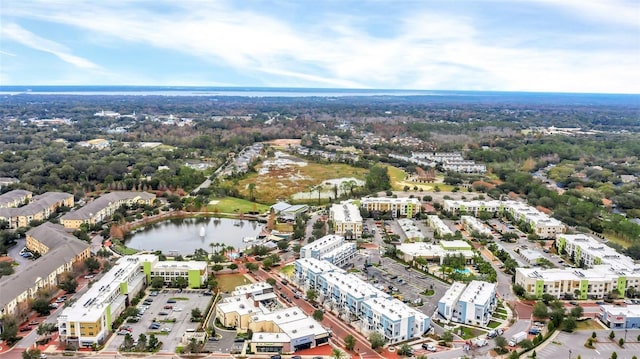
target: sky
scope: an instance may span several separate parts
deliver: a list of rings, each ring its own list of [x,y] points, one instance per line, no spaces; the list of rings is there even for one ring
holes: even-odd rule
[[[61,1],[6,0],[0,2],[0,85],[124,85],[361,88],[382,89],[526,91],[595,93],[640,93],[640,0],[338,0],[192,0],[170,1],[157,0]]]

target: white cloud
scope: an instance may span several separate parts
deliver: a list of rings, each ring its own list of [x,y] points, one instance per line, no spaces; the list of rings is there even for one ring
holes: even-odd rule
[[[512,32],[497,40],[482,30],[472,16],[450,12],[418,11],[387,22],[395,27],[384,36],[377,36],[365,26],[366,14],[355,21],[353,16],[332,17],[322,12],[309,24],[286,21],[276,15],[235,9],[224,3],[184,2],[175,4],[159,2],[162,7],[180,7],[171,11],[154,11],[147,3],[131,2],[81,2],[72,4],[16,2],[8,8],[9,17],[39,20],[77,28],[84,34],[98,34],[101,39],[112,39],[114,46],[150,46],[203,59],[215,66],[230,67],[263,85],[279,84],[284,85],[348,87],[447,89],[617,92],[640,92],[639,51],[638,44],[604,50],[590,45],[594,34],[554,33],[570,45],[573,38],[580,38],[580,47],[544,48],[544,38],[536,39],[536,46],[522,46],[531,40],[530,29],[520,29],[515,25]],[[554,2],[549,8],[578,9],[581,16],[601,21],[631,23],[635,12],[626,1],[589,1],[567,0]],[[11,28],[14,39],[32,47],[52,53],[65,61],[89,68],[95,65],[87,60],[73,55],[67,49],[18,27]],[[179,75],[188,69],[168,69]]]
[[[80,68],[89,69],[99,69],[100,67],[89,60],[72,54],[70,52],[66,47],[56,42],[41,37],[27,30],[16,24],[11,23],[0,26],[0,32],[4,38],[13,40],[25,46],[41,51],[49,53],[68,63]]]

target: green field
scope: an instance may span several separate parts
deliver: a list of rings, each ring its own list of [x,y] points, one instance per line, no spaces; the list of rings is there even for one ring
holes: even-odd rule
[[[238,286],[252,283],[249,279],[242,274],[223,274],[221,275],[216,275],[216,280],[218,283],[218,287],[221,291],[230,292],[234,290]]]
[[[235,214],[253,212],[265,213],[269,210],[269,206],[263,204],[257,203],[242,199],[238,198],[230,197],[226,197],[222,198],[214,198],[209,201],[216,204],[209,204],[207,207],[210,212],[231,213]]]

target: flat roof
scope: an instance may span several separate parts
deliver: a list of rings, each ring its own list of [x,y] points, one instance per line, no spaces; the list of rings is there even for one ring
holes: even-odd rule
[[[282,309],[267,313],[256,313],[251,319],[252,322],[263,322],[261,321],[273,322],[279,326],[284,323],[295,321],[302,319],[307,317],[305,313],[299,308],[294,306],[295,307],[291,307]]]
[[[640,317],[640,305],[628,305],[623,307],[614,305],[602,305],[600,306],[608,315],[623,315],[629,317]]]
[[[293,339],[312,335],[317,336],[325,334],[328,334],[328,331],[318,322],[314,319],[310,317],[305,318],[290,322],[279,325],[280,330],[281,330],[291,338]]]
[[[320,251],[325,250],[340,243],[344,242],[344,237],[339,235],[326,235],[302,247],[301,251],[309,251],[307,250],[316,251]]]
[[[478,303],[483,305],[487,303],[495,292],[496,285],[494,283],[490,283],[482,281],[473,280],[468,284],[466,288],[461,295],[459,301],[470,303]]]
[[[247,293],[253,294],[254,293],[262,293],[266,289],[271,289],[273,288],[269,283],[265,282],[257,282],[235,287],[231,294],[235,296],[236,295],[243,295]]]
[[[330,272],[323,275],[327,283],[338,288],[342,292],[352,296],[357,299],[366,299],[372,297],[388,297],[388,294],[376,288],[372,285],[362,280],[353,274],[350,273]]]
[[[384,297],[386,298],[374,298],[366,300],[365,303],[370,306],[372,310],[393,321],[401,320],[406,318],[415,317],[416,323],[419,323],[430,317],[422,313],[415,310],[396,298]]]
[[[301,258],[295,261],[303,270],[310,271],[313,273],[321,273],[334,271],[339,272],[345,272],[340,268],[327,261],[309,257],[305,258]]]
[[[454,306],[457,301],[464,290],[465,290],[466,286],[463,282],[454,282],[447,290],[444,294],[439,301],[444,303],[448,306]]]
[[[254,313],[262,313],[262,309],[254,306],[253,299],[244,297],[246,296],[238,295],[240,296],[236,296],[225,298],[216,304],[217,308],[224,313],[231,313],[235,312],[240,315],[244,315]]]
[[[339,222],[362,222],[362,218],[358,207],[351,203],[343,203],[341,204],[333,204],[330,209],[334,221]]]

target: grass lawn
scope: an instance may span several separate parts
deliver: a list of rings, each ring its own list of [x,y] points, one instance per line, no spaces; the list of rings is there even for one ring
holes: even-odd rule
[[[217,212],[226,213],[242,213],[255,212],[264,213],[269,210],[269,206],[263,204],[257,203],[242,199],[238,198],[230,197],[226,197],[222,198],[216,198],[209,200],[213,202],[218,201],[216,204],[211,204],[207,206],[209,211],[213,212]]]
[[[290,264],[280,268],[280,272],[284,274],[288,277],[290,277],[294,274],[295,268],[293,264]]]
[[[274,229],[275,229],[281,232],[293,232],[293,226],[292,224],[284,223],[279,223],[277,224],[276,224]]]
[[[112,249],[118,253],[122,255],[132,255],[137,253],[139,251],[125,246],[119,241],[117,240],[112,240]]]
[[[402,190],[404,186],[404,185],[400,184],[405,180],[407,176],[405,171],[399,168],[392,166],[387,166],[388,173],[390,178],[391,185],[394,190]]]
[[[462,328],[462,334],[460,335],[460,329],[456,329],[455,332],[457,333],[464,339],[471,339],[486,333],[486,331],[480,329],[467,327],[459,327]]]
[[[631,244],[629,241],[622,238],[618,237],[613,234],[609,233],[605,233],[605,238],[609,241],[613,242],[620,245],[624,248],[628,248]]]
[[[596,321],[591,319],[590,319],[582,321],[578,321],[577,324],[576,330],[593,330],[606,329]]]
[[[496,312],[494,312],[493,317],[504,320],[508,317],[506,316],[508,315],[500,313]]]
[[[494,329],[498,327],[502,323],[500,323],[496,321],[491,320],[488,324],[488,327]]]
[[[216,275],[216,280],[218,283],[218,288],[222,291],[226,291],[230,292],[234,290],[238,286],[252,283],[244,275],[240,274],[222,274],[220,275]]]

